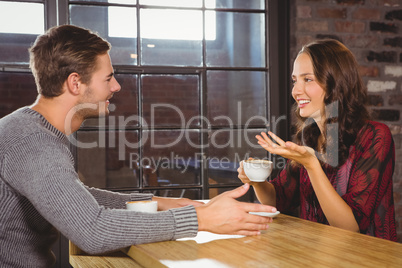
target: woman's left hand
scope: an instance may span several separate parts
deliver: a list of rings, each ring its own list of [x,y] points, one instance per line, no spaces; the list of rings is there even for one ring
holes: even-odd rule
[[[257,135],[258,143],[266,150],[273,154],[279,155],[283,157],[297,162],[307,168],[309,165],[318,160],[313,149],[310,147],[305,146],[301,146],[289,141],[286,142],[284,141],[273,133],[268,131],[269,137],[266,133],[262,132],[261,135]]]

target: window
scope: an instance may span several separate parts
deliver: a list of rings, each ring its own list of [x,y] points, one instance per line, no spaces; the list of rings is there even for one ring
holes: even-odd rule
[[[90,185],[124,191],[133,189],[171,196],[176,194],[195,199],[210,197],[240,184],[237,175],[238,162],[249,156],[262,158],[267,157],[266,152],[258,147],[253,137],[261,131],[266,131],[267,119],[268,79],[266,35],[267,29],[265,1],[218,1],[171,1],[142,0],[137,1],[112,1],[87,4],[83,1],[69,1],[70,23],[95,30],[112,43],[111,57],[122,89],[112,100],[115,110],[107,119],[88,121],[77,134],[77,141],[92,144],[93,148],[77,147],[78,168],[85,182]],[[97,166],[96,171],[88,165],[88,161],[106,164]]]
[[[43,3],[15,3],[6,1],[8,2],[0,2],[0,32],[3,33],[26,34],[40,34],[44,32],[44,7]],[[27,24],[23,23],[19,18],[24,17],[32,23]]]
[[[0,63],[28,63],[29,57],[27,51],[30,45],[35,39],[37,35],[43,33],[45,29],[44,4],[44,1],[36,1],[36,3],[28,2],[6,1],[0,1],[0,41]]]
[[[98,33],[112,44],[111,57],[122,90],[113,97],[110,107],[113,112],[106,118],[87,120],[71,139],[79,173],[86,185],[124,192],[136,191],[153,193],[163,196],[187,197],[194,199],[209,198],[241,184],[237,177],[238,162],[249,157],[268,158],[266,151],[257,146],[254,135],[273,127],[278,120],[272,121],[274,103],[270,104],[270,96],[278,90],[271,91],[272,84],[276,77],[271,76],[272,59],[278,57],[268,52],[277,47],[277,37],[270,39],[271,15],[278,19],[275,11],[280,1],[254,0],[82,0],[0,1],[0,20],[11,14],[12,24],[0,23],[0,90],[3,96],[15,94],[7,91],[10,86],[29,92],[24,99],[14,100],[10,98],[11,105],[0,105],[1,117],[18,107],[32,103],[36,95],[34,81],[29,73],[27,49],[39,34],[53,25],[67,23],[88,28]],[[243,199],[253,201],[251,192]],[[21,10],[31,10],[25,16]],[[31,28],[25,27],[29,19]]]

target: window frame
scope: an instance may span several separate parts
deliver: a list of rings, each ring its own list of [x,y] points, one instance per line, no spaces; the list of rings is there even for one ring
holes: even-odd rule
[[[219,67],[205,67],[205,54],[202,66],[198,67],[151,66],[140,66],[136,65],[130,66],[114,66],[117,74],[125,74],[130,73],[138,75],[138,83],[140,83],[140,75],[145,74],[196,74],[200,76],[200,88],[201,92],[200,107],[200,116],[207,116],[206,97],[205,90],[207,71],[220,70],[230,70],[234,71],[241,70],[263,71],[267,73],[266,90],[267,105],[266,114],[270,123],[281,116],[286,115],[288,119],[290,107],[288,96],[290,96],[289,87],[289,68],[288,64],[289,30],[289,0],[265,0],[266,10],[250,10],[218,8],[214,9],[206,8],[199,8],[202,10],[212,10],[224,12],[254,12],[263,13],[265,17],[265,26],[267,31],[265,36],[266,44],[265,50],[266,60],[266,66],[262,68],[249,67],[247,68],[227,67],[223,68]],[[111,5],[115,6],[134,7],[161,8],[157,6],[143,6],[138,3],[134,5],[104,3],[87,1],[49,0],[38,1],[32,0],[19,1],[22,2],[35,2],[44,3],[45,13],[45,25],[46,29],[55,26],[69,23],[69,5],[81,3],[87,5],[93,3],[106,6]],[[151,188],[142,186],[142,180],[140,180],[140,187],[130,190],[143,191],[163,189],[190,188],[200,188],[202,194],[201,198],[209,198],[208,169],[204,167],[201,172],[201,186],[165,187],[157,187]],[[0,64],[0,72],[30,72],[28,64]],[[281,124],[277,130],[278,135],[288,139],[290,131],[289,123],[285,124]],[[208,126],[204,123],[200,128],[202,137],[201,141],[203,145],[208,144]],[[232,188],[241,184],[235,184],[220,186],[214,186],[211,188]],[[203,40],[203,53],[205,53],[205,46],[208,40]],[[112,189],[118,191],[126,191],[131,189]],[[140,39],[137,37],[137,46],[140,47]],[[77,157],[75,148],[72,146],[75,157]],[[139,114],[141,116],[141,103],[140,101]],[[141,131],[141,127],[131,129]],[[181,9],[195,9],[193,8],[178,8]],[[205,155],[204,149],[200,152]],[[140,27],[139,22],[136,27]],[[142,178],[142,172],[139,177]],[[138,8],[136,12],[140,12]],[[285,89],[281,91],[277,89]]]

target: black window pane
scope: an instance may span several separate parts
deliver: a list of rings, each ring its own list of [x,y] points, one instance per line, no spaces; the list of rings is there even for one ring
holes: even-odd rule
[[[88,119],[83,123],[82,128],[101,127],[101,128],[116,129],[116,128],[123,129],[140,125],[141,120],[138,114],[138,98],[137,75],[133,74],[116,74],[116,79],[119,83],[122,89],[118,92],[114,93],[113,97],[110,101],[109,109],[111,114],[106,118],[92,119]]]
[[[168,0],[170,1],[162,0],[140,0],[140,4],[145,5],[163,6],[176,7],[202,7],[202,0]]]
[[[207,74],[207,82],[208,88],[207,99],[208,119],[212,126],[235,126],[242,125],[247,127],[254,126],[263,126],[267,124],[266,115],[267,106],[266,91],[266,72],[242,71],[209,71]]]
[[[267,129],[245,129],[241,130],[233,129],[229,130],[225,129],[219,129],[211,132],[209,136],[208,175],[210,185],[234,183],[241,183],[237,176],[238,175],[237,170],[239,166],[239,162],[250,157],[262,159],[268,156],[267,151],[257,144],[255,135],[259,134]]]
[[[263,0],[205,0],[205,6],[208,8],[227,8],[246,9],[264,9],[265,5],[265,1]]]
[[[186,130],[170,130],[144,131],[142,139],[144,143],[143,152],[143,157],[140,162],[144,175],[144,185],[149,187],[158,186],[200,185],[200,147],[201,147],[199,131]]]
[[[213,67],[217,66],[240,67],[265,67],[265,36],[264,32],[265,26],[263,14],[243,13],[224,12],[206,11],[206,15],[216,13],[216,21],[217,29],[210,27],[206,27],[206,34],[209,35],[211,31],[216,31],[216,39],[206,41],[206,65]]]
[[[143,75],[141,78],[142,88],[143,116],[147,124],[151,126],[164,127],[168,126],[185,128],[187,126],[199,126],[200,122],[199,113],[199,101],[200,97],[199,92],[199,75]]]
[[[28,49],[35,40],[38,34],[42,34],[45,29],[44,24],[45,20],[44,13],[44,3],[31,3],[12,1],[0,1],[0,63],[29,63],[29,58]],[[22,12],[22,10],[28,11],[30,12]]]
[[[0,107],[0,118],[8,114],[21,107],[32,104],[36,100],[37,94],[36,87],[33,75],[29,73],[18,73],[0,72],[0,94],[1,98]]]
[[[0,33],[0,63],[22,63],[29,64],[29,54],[28,50],[36,39],[37,35],[25,34],[10,34]]]
[[[108,132],[102,131],[78,131],[76,140],[71,142],[77,146],[77,160],[78,172],[82,181],[89,186],[103,188],[114,188],[135,187],[139,187],[139,151],[140,143],[138,137],[138,133],[134,131],[112,131]]]
[[[114,65],[137,65],[137,31],[136,8],[128,7],[117,7],[113,6],[109,7],[97,6],[70,5],[70,22],[71,24],[87,28],[91,30],[99,33],[99,35],[108,40],[111,44],[113,48],[110,52],[111,60]]]

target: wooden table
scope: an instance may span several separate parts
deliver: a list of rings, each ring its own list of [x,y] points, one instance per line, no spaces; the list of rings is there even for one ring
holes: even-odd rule
[[[92,256],[86,253],[72,243],[70,241],[69,250],[69,261],[72,267],[77,268],[138,268],[143,268],[143,266],[139,264],[134,260],[126,255],[125,253],[121,252],[115,252],[107,254],[100,256]]]
[[[207,243],[198,243],[194,240],[178,241],[170,241],[132,246],[122,251],[139,265],[145,267],[236,267],[338,267],[402,267],[402,244],[347,231],[341,229],[280,214],[276,217],[270,227],[259,236],[215,240]]]

